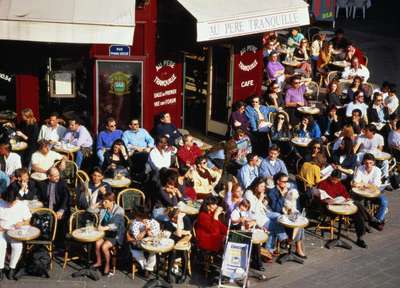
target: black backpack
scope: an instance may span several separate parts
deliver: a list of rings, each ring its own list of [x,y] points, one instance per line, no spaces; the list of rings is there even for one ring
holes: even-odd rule
[[[27,257],[27,263],[25,268],[25,272],[29,275],[49,278],[49,274],[48,273],[50,269],[50,264],[51,260],[49,254],[47,250],[44,246],[38,245],[39,246],[34,246],[30,253],[29,257]]]

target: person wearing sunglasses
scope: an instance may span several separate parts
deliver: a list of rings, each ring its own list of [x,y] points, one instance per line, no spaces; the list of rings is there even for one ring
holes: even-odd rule
[[[271,81],[268,87],[266,99],[265,98],[266,102],[267,103],[271,106],[276,107],[276,108],[283,107],[284,103],[282,96],[280,87],[279,86],[277,81]]]
[[[99,163],[100,167],[103,164],[104,160],[104,153],[105,151],[110,149],[115,140],[120,139],[121,139],[123,134],[122,130],[117,129],[117,124],[115,119],[111,117],[109,117],[106,121],[106,125],[105,127],[106,129],[102,131],[98,134],[96,146],[97,155],[99,159]]]
[[[308,146],[307,149],[306,153],[303,158],[305,162],[308,162],[312,160],[317,154],[318,153],[322,151],[322,143],[318,140],[312,140]]]
[[[204,156],[199,156],[195,161],[195,166],[190,171],[188,177],[193,180],[194,186],[196,193],[198,199],[203,199],[212,194],[217,194],[214,190],[215,186],[217,185],[221,178],[222,174],[220,170],[209,169],[207,166],[207,158]]]
[[[367,112],[368,106],[365,104],[364,99],[365,101],[365,96],[363,92],[360,90],[359,90],[354,93],[354,101],[349,103],[346,108],[346,117],[351,117],[352,115],[353,110],[358,109],[361,111],[362,115],[362,116],[367,122]]]
[[[383,96],[380,92],[375,92],[373,98],[374,101],[372,105],[367,109],[368,121],[370,123],[386,123],[388,120],[389,116],[389,112],[387,107],[385,107],[384,102]]]
[[[297,108],[299,107],[306,106],[307,103],[305,97],[304,99],[304,95],[306,91],[306,86],[305,84],[301,82],[301,78],[298,76],[293,76],[290,81],[290,88],[287,89],[285,97],[285,105],[288,113],[289,113],[291,121],[291,124],[296,124],[299,122],[299,118],[297,112]]]

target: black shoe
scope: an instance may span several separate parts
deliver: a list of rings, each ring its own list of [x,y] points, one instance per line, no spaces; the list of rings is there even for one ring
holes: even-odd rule
[[[11,269],[13,268],[9,269],[8,273],[7,274],[7,278],[10,280],[18,280],[16,277],[16,273],[15,269]]]
[[[298,257],[302,259],[307,259],[309,258],[305,255],[301,255],[296,252],[294,254]]]
[[[384,222],[376,221],[372,221],[370,225],[374,228],[379,231],[382,231],[384,227]]]
[[[0,269],[0,281],[4,279],[4,276],[3,269]]]
[[[365,226],[365,231],[368,233],[372,233],[371,227],[368,225]]]
[[[365,241],[361,239],[359,239],[356,241],[356,245],[357,245],[362,248],[366,248],[368,247]]]

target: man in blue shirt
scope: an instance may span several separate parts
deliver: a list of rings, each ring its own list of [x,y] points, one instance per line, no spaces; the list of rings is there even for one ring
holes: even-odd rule
[[[4,193],[5,192],[7,188],[10,183],[10,180],[7,174],[4,172],[0,170],[0,195]]]
[[[136,152],[150,152],[151,148],[155,147],[154,146],[154,140],[151,136],[144,128],[140,128],[139,121],[138,119],[133,119],[129,125],[130,129],[125,131],[122,138],[126,146],[127,146],[132,149]]]
[[[242,166],[238,173],[238,180],[240,184],[243,189],[247,189],[252,183],[259,175],[259,158],[256,154],[252,153],[250,153],[246,156],[248,162],[246,165]]]
[[[279,172],[283,173],[287,175],[288,173],[285,163],[282,160],[278,159],[280,152],[280,148],[276,145],[272,145],[269,150],[268,155],[268,157],[262,160],[260,168],[260,176],[263,177],[273,177]]]
[[[104,152],[109,149],[110,149],[114,141],[122,138],[123,133],[121,130],[117,129],[117,124],[115,119],[111,117],[106,120],[106,130],[101,131],[98,135],[97,140],[97,148],[96,146],[97,155],[99,159],[99,163],[100,167],[103,164],[104,160]]]

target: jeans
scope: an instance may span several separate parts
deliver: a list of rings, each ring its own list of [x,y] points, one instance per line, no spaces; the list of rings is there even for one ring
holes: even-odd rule
[[[84,158],[84,156],[81,150],[78,150],[76,153],[76,158],[75,162],[76,162],[78,168],[80,168]]]
[[[105,151],[103,149],[99,149],[97,150],[97,154],[99,161],[99,166],[101,167],[104,161],[104,155]]]
[[[268,240],[266,244],[266,248],[270,251],[273,251],[275,248],[276,239],[278,238],[281,242],[282,241],[288,238],[288,237],[284,228],[278,221],[278,219],[281,215],[280,213],[274,212],[268,212],[267,216],[269,220],[265,225],[265,226],[268,230],[270,233]]]
[[[377,213],[376,216],[377,219],[382,222],[384,221],[385,213],[385,212],[388,207],[388,200],[386,196],[382,194],[378,197],[377,201],[379,202],[379,208]]]

